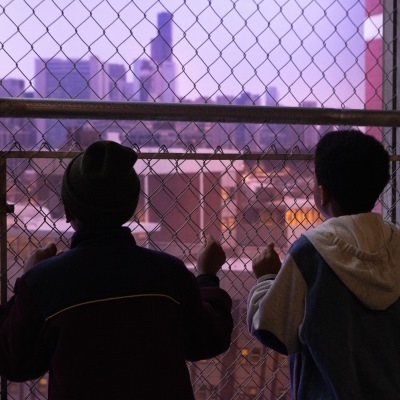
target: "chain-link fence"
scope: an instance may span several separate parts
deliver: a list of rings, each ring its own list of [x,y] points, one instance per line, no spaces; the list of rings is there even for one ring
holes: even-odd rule
[[[0,230],[1,292],[2,304],[11,295],[16,277],[21,275],[24,258],[38,246],[54,240],[60,249],[67,248],[71,234],[59,197],[61,177],[70,158],[98,139],[114,140],[138,150],[139,158],[136,168],[142,182],[142,195],[135,217],[129,225],[137,242],[146,247],[164,250],[183,259],[189,268],[193,268],[204,234],[212,234],[221,241],[229,259],[220,274],[222,286],[233,296],[235,327],[230,350],[217,358],[189,364],[196,399],[290,399],[287,359],[263,347],[248,335],[245,320],[247,294],[254,282],[251,272],[251,260],[269,240],[275,242],[283,255],[297,235],[321,222],[310,193],[313,174],[312,155],[316,142],[327,130],[355,126],[383,140],[393,156],[393,178],[377,208],[393,221],[397,221],[397,155],[396,126],[400,125],[398,113],[363,110],[396,110],[397,104],[395,2],[372,0],[284,0],[159,1],[51,0],[34,1],[10,0],[0,3],[0,97],[0,176],[2,195]],[[47,399],[47,380],[46,376],[37,381],[22,383],[2,382],[2,399]]]

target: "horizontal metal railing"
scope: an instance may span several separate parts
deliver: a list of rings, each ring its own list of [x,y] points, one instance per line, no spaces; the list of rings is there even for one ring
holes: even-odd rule
[[[44,100],[10,99],[0,99],[0,118],[28,118],[85,119],[164,121],[189,121],[193,122],[278,124],[303,125],[312,125],[369,127],[370,126],[385,127],[391,136],[396,136],[396,128],[400,126],[400,111],[383,111],[311,108],[244,106],[204,104],[177,104],[91,101],[61,100]],[[7,300],[7,215],[11,210],[6,201],[7,189],[7,159],[31,159],[35,158],[56,159],[70,159],[79,153],[75,147],[71,147],[71,151],[48,149],[44,146],[34,150],[26,151],[17,142],[7,151],[0,151],[0,276],[0,300],[3,305]],[[295,148],[286,153],[278,153],[274,147],[268,147],[263,152],[255,153],[245,150],[228,152],[218,148],[197,150],[189,148],[171,152],[166,148],[161,148],[155,152],[144,152],[137,148],[139,159],[197,160],[206,162],[210,160],[225,160],[233,162],[237,160],[313,160],[313,154],[297,152]],[[3,378],[0,382],[2,391],[0,398],[5,400],[9,398],[7,394],[7,381]],[[391,161],[400,161],[400,157],[394,150],[391,155]],[[396,205],[397,193],[394,186],[392,203]],[[391,218],[395,220],[395,215]]]
[[[132,120],[143,120],[209,122],[216,122],[225,123],[229,122],[246,123],[305,124],[314,125],[400,127],[400,111],[319,108],[291,107],[244,106],[232,105],[169,103],[135,102],[85,101],[76,100],[30,99],[0,98],[0,117],[28,118],[83,119]]]

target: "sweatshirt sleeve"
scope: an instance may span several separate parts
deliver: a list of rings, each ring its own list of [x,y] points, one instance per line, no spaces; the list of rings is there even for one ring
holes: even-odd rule
[[[283,263],[280,271],[274,280],[270,275],[263,276],[259,278],[256,284],[250,292],[247,307],[247,322],[250,333],[265,345],[283,354],[290,354],[299,350],[299,333],[300,327],[304,318],[305,308],[306,284],[294,260],[289,254]]]
[[[8,379],[12,381],[24,381],[38,378],[48,370],[48,361],[46,357],[47,352],[43,349],[42,342],[42,336],[45,325],[45,321],[35,299],[31,293],[23,278],[19,278],[16,282],[15,289],[15,294],[9,302],[3,306],[3,313],[0,325],[0,374]]]
[[[219,287],[219,278],[213,275],[201,275],[196,278],[189,270],[185,302],[183,306],[185,324],[186,358],[189,361],[195,361],[212,358],[228,350],[231,340],[231,335],[233,328],[233,321],[231,313],[232,301],[228,293]]]

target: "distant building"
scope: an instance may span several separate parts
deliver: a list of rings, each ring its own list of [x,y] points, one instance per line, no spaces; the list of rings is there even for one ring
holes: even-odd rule
[[[12,148],[14,142],[16,133],[19,132],[26,123],[26,119],[18,118],[1,118],[0,129],[0,147],[2,151]],[[11,78],[7,78],[0,81],[0,97],[7,98],[14,98],[23,97],[25,89],[25,84],[24,80],[20,79]],[[19,137],[22,135],[18,135]]]
[[[151,59],[154,64],[154,69],[152,93],[153,95],[154,101],[169,103],[177,101],[176,88],[176,70],[172,55],[173,55],[173,38],[172,34],[173,20],[173,16],[168,12],[163,12],[158,14],[157,21],[158,34],[153,40],[151,44]]]
[[[144,57],[139,59],[134,62],[134,73],[135,77],[133,85],[133,98],[137,101],[153,101],[169,103],[177,101],[176,88],[176,70],[172,55],[173,55],[173,41],[172,34],[173,16],[168,12],[163,12],[158,14],[157,19],[157,34],[151,43],[150,58]]]
[[[35,79],[36,97],[47,99],[64,99],[97,100],[104,99],[109,91],[106,84],[106,73],[103,65],[97,58],[92,56],[87,60],[60,59],[56,58],[50,59],[35,59]],[[38,120],[38,129],[43,135],[46,142],[51,146],[58,149],[66,142],[68,135],[68,131],[76,129],[83,123],[83,120],[70,119],[60,120],[49,119],[47,120]]]
[[[49,59],[36,59],[35,62],[35,85],[37,97],[42,98],[65,99],[85,99],[96,100],[103,99],[107,93],[107,88],[105,84],[105,74],[104,65],[95,57],[91,56],[88,60],[61,59],[57,58]]]
[[[310,125],[302,125],[301,126],[297,125],[300,129],[298,137],[299,137],[299,143],[301,148],[305,148],[308,151],[312,151],[316,145],[319,139],[319,127],[315,125]],[[317,102],[312,100],[302,101],[301,107],[308,108],[314,108],[314,109],[318,107]]]
[[[241,177],[240,172],[244,166],[241,161],[237,162],[234,169],[229,174],[225,174],[231,162],[215,160],[205,162],[204,170],[198,165],[203,162],[196,160],[183,160],[178,163],[165,160],[146,161],[139,159],[135,165],[135,169],[141,175],[143,196],[141,196],[136,217],[141,222],[160,224],[160,229],[156,232],[150,232],[147,239],[152,247],[164,250],[182,258],[182,248],[189,248],[198,247],[203,236],[210,234],[218,238],[223,230],[222,221],[228,218],[233,218],[237,213],[237,209],[233,201],[228,208],[223,191],[233,191]],[[157,149],[141,149],[151,152]],[[170,148],[169,152],[175,150]]]
[[[278,95],[278,91],[276,87],[272,86],[267,88],[265,96],[266,101],[265,105],[268,106],[278,106],[279,104]]]
[[[156,101],[166,103],[173,103],[177,102],[178,98],[176,89],[177,85],[176,77],[176,68],[175,64],[173,60],[165,60],[162,64],[158,66],[157,71],[154,78],[154,92],[156,97]]]
[[[154,94],[154,85],[156,69],[154,63],[150,60],[146,58],[142,58],[134,62],[134,72],[133,95],[135,100],[143,102],[150,102],[155,101]]]
[[[16,118],[10,117],[8,118],[1,118],[0,129],[0,148],[2,151],[19,148],[27,149],[31,149],[38,143],[38,135],[33,123],[26,118]],[[7,98],[31,98],[33,92],[27,92],[24,79],[7,78],[0,81],[0,97]],[[16,164],[14,160],[10,162]]]
[[[107,82],[106,89],[107,92],[105,98],[110,101],[122,101],[131,100],[133,95],[133,84],[127,81],[127,72],[125,66],[121,64],[109,63],[105,64],[106,78],[105,78]]]
[[[260,105],[261,100],[259,95],[250,93],[245,91],[244,90],[241,94],[234,99],[233,104],[240,105]]]
[[[127,69],[122,64],[108,63],[104,64],[93,56],[86,60],[58,59],[35,59],[36,83],[36,98],[65,99],[94,100],[125,101],[131,100],[133,96],[133,83],[127,81]],[[79,119],[69,119],[61,120],[50,119],[46,120],[37,120],[37,128],[43,135],[44,140],[52,147],[59,149],[69,142],[72,133],[81,129],[86,120]]]
[[[251,163],[250,160],[242,171],[243,179],[238,181],[233,193],[228,193],[227,197],[238,207],[230,221],[224,222],[224,237],[233,236],[235,242],[241,244],[235,250],[239,256],[243,250],[248,257],[253,257],[268,242],[273,242],[283,258],[291,243],[297,238],[298,234],[309,228],[316,226],[322,221],[312,199],[312,187],[310,186],[313,176],[310,166],[298,161],[274,161],[271,160]]]
[[[0,97],[11,98],[25,97],[24,96],[25,90],[25,81],[22,79],[11,78],[7,78],[0,81]]]
[[[173,51],[172,34],[173,15],[168,12],[162,12],[157,15],[157,24],[158,34],[153,40],[151,44],[151,57],[155,64],[155,65],[159,66],[166,61],[171,60]]]
[[[252,150],[259,150],[257,143],[254,142],[255,135],[261,128],[261,124],[249,124],[239,123],[231,133],[230,138],[232,142],[234,148],[241,151],[247,146]],[[251,93],[244,91],[239,96],[234,99],[233,103],[234,105],[247,106],[260,105],[260,97]]]

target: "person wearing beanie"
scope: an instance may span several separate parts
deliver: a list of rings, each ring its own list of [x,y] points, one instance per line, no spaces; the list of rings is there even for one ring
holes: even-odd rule
[[[48,400],[194,400],[186,362],[211,358],[229,349],[233,323],[231,313],[232,302],[228,294],[219,287],[217,272],[225,261],[225,255],[220,245],[211,237],[207,237],[207,243],[198,256],[197,267],[199,275],[195,277],[178,258],[137,245],[129,228],[123,225],[134,215],[140,192],[140,180],[134,169],[137,155],[132,149],[110,141],[97,141],[68,164],[62,180],[61,196],[67,220],[76,232],[72,236],[70,249],[58,255],[55,243],[37,250],[25,262],[23,275],[16,280],[14,296],[0,310],[0,374],[12,381],[23,381],[36,379],[49,372]]]
[[[137,154],[131,149],[111,141],[94,142],[83,154],[77,156],[67,167],[63,177],[61,192],[61,197],[66,213],[68,223],[72,216],[86,225],[94,227],[119,226],[128,221],[133,215],[138,203],[140,191],[140,180],[133,167],[137,160]]]

